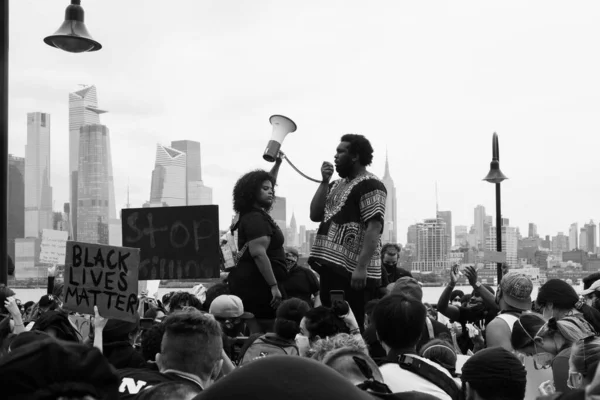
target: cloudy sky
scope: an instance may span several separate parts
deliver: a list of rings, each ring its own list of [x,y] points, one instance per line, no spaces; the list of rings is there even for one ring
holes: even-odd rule
[[[405,242],[407,225],[435,215],[435,181],[438,186],[440,210],[452,210],[454,225],[472,225],[474,207],[480,203],[493,215],[494,187],[481,180],[490,169],[492,132],[499,133],[502,171],[511,179],[503,183],[503,214],[526,235],[528,222],[536,222],[541,234],[567,233],[570,223],[600,219],[600,208],[595,197],[599,169],[600,127],[600,3],[592,1],[402,1],[306,0],[302,1],[156,0],[82,0],[89,32],[104,46],[100,52],[72,55],[45,45],[41,39],[57,30],[69,0],[12,0],[11,4],[10,95],[10,152],[23,157],[26,140],[26,112],[40,111],[52,114],[52,183],[56,210],[68,199],[68,93],[80,88],[77,84],[96,84],[100,108],[111,111],[101,117],[111,132],[117,205],[124,206],[129,180],[132,204],[139,207],[149,198],[156,143],[169,144],[173,140],[187,139],[201,141],[205,184],[214,188],[214,200],[220,207],[221,227],[227,226],[232,214],[230,192],[238,176],[254,167],[271,168],[261,157],[271,133],[269,115],[282,113],[297,122],[298,130],[287,138],[282,149],[301,170],[318,178],[321,162],[332,159],[341,134],[349,132],[365,134],[376,148],[371,172],[383,176],[386,148],[397,189],[400,242]],[[309,204],[316,186],[283,164],[277,193],[288,198],[288,220],[294,210],[299,225],[315,226],[309,220]]]

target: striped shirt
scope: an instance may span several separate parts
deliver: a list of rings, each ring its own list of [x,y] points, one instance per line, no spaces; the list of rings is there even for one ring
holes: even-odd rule
[[[328,266],[342,268],[351,273],[355,270],[364,242],[368,222],[372,220],[379,220],[383,225],[387,192],[383,183],[374,175],[370,173],[366,173],[357,177],[352,180],[344,179],[337,180],[331,183],[326,201],[323,221],[320,225],[311,252],[309,263],[324,267]],[[373,279],[381,279],[381,241],[378,245],[367,268],[367,277]]]

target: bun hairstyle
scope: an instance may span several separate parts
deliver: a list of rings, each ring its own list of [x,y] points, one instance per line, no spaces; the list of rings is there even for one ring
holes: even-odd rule
[[[303,300],[296,298],[292,298],[282,302],[277,310],[274,328],[275,333],[285,339],[293,340],[300,331],[300,324],[305,315],[309,312],[310,306]]]

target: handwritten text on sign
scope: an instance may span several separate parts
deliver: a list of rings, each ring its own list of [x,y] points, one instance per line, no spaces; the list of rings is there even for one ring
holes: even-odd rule
[[[218,278],[221,259],[221,250],[219,244],[219,237],[218,206],[198,206],[126,209],[122,209],[123,244],[130,247],[140,248],[141,254],[139,280],[168,279],[197,279]]]
[[[66,245],[68,238],[68,233],[69,232],[45,229],[42,232],[42,236],[40,258],[40,262],[56,265],[64,265],[66,254]]]
[[[69,241],[67,245],[67,252],[65,270],[64,303],[66,309],[87,314],[94,314],[94,305],[98,306],[99,312],[103,317],[130,321],[135,321],[138,301],[138,289],[137,280],[139,264],[139,249],[117,247]]]

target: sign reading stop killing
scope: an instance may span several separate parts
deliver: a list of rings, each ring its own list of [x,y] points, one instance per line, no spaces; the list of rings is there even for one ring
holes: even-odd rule
[[[98,306],[99,314],[106,318],[116,319],[134,322],[136,318],[138,299],[138,289],[139,249],[109,246],[69,241],[67,247],[65,267],[64,298],[64,309],[94,315],[94,306]]]

